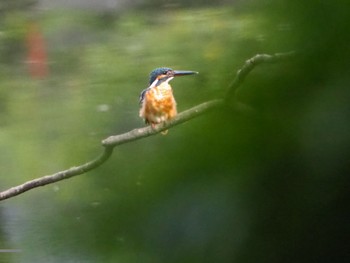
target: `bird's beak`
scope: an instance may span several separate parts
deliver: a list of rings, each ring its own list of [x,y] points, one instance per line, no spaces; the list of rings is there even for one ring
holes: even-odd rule
[[[173,71],[174,77],[179,76],[183,76],[187,75],[198,74],[198,72],[192,71],[185,71],[179,70],[175,70]]]

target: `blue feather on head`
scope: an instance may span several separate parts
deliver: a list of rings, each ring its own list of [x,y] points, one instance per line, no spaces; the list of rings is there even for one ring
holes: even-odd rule
[[[160,67],[162,68],[157,68],[153,70],[150,74],[150,78],[149,83],[150,85],[156,80],[157,76],[162,75],[166,75],[168,71],[172,71],[172,69],[170,68],[164,67]]]

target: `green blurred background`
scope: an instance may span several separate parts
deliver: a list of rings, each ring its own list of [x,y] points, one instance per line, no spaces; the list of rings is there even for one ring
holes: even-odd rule
[[[296,50],[299,56],[280,63],[258,66],[247,78],[238,92],[238,100],[253,107],[258,113],[254,116],[226,107],[171,129],[167,136],[158,135],[117,147],[111,159],[101,167],[85,175],[36,189],[0,203],[0,262],[228,262],[348,262],[349,213],[350,99],[350,69],[349,4],[346,0],[246,1],[164,1],[73,1],[69,5],[52,1],[14,0],[0,2],[0,191],[28,180],[81,164],[96,157],[102,150],[100,141],[110,135],[118,134],[144,125],[138,114],[138,95],[147,86],[149,71],[160,66],[199,71],[200,75],[173,80],[173,87],[180,111],[206,101],[224,96],[237,71],[247,59],[259,53],[272,53]]]

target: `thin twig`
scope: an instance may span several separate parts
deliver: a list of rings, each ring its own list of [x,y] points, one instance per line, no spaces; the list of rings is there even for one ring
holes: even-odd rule
[[[86,173],[98,167],[108,160],[112,154],[114,147],[128,142],[137,140],[154,135],[162,131],[185,122],[191,119],[199,116],[212,109],[224,103],[222,100],[213,100],[208,102],[203,103],[183,112],[178,114],[175,118],[170,121],[152,128],[149,126],[132,130],[126,133],[114,136],[111,136],[102,141],[102,145],[104,146],[104,150],[102,154],[95,159],[82,165],[69,168],[69,169],[28,181],[20,185],[8,189],[0,193],[0,201],[13,197],[32,189],[73,177],[74,176]]]
[[[103,146],[109,146],[113,147],[132,141],[136,140],[156,134],[160,132],[168,129],[171,127],[178,125],[203,114],[210,110],[219,106],[223,104],[223,100],[213,100],[201,104],[194,107],[179,114],[171,120],[164,123],[165,124],[157,125],[154,129],[150,126],[133,130],[123,134],[108,137],[108,138],[102,141]]]
[[[246,61],[242,68],[237,73],[235,78],[231,84],[224,100],[214,100],[203,103],[183,112],[179,114],[172,120],[164,123],[153,128],[149,126],[132,130],[126,133],[109,137],[103,140],[102,143],[104,150],[100,156],[91,161],[78,166],[72,167],[66,170],[34,179],[19,185],[0,192],[0,201],[13,197],[35,188],[60,181],[78,175],[86,173],[98,167],[108,160],[112,154],[115,146],[126,143],[157,134],[162,131],[173,127],[204,114],[211,110],[219,107],[230,101],[230,98],[235,98],[238,88],[244,80],[247,75],[252,71],[254,67],[262,63],[269,63],[279,61],[288,58],[294,54],[294,52],[289,52],[287,53],[279,53],[274,55],[260,54]]]
[[[237,99],[237,93],[238,89],[249,73],[258,65],[264,63],[272,63],[281,61],[291,57],[295,55],[295,51],[289,51],[291,52],[281,53],[277,53],[273,55],[263,54],[258,54],[251,58],[245,61],[244,65],[237,71],[236,76],[232,82],[229,86],[225,99],[226,102],[231,100],[232,98]]]
[[[106,147],[101,155],[96,158],[96,159],[79,166],[70,168],[66,170],[58,172],[54,174],[41,177],[28,181],[22,184],[8,189],[0,193],[0,200],[4,200],[16,196],[34,188],[57,182],[62,180],[70,178],[77,175],[85,173],[96,168],[105,162],[111,155],[113,151],[113,147]]]

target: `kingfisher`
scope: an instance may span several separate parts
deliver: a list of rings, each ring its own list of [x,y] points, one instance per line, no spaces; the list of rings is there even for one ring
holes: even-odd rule
[[[165,67],[161,67],[153,70],[150,74],[149,87],[145,89],[141,92],[139,101],[140,105],[140,109],[139,116],[144,119],[146,124],[150,124],[154,128],[156,124],[162,123],[173,118],[177,115],[177,110],[175,98],[174,99],[172,88],[169,83],[174,77],[187,75],[198,74],[198,72],[193,71],[175,70]],[[163,134],[167,134],[167,131],[164,131]]]

